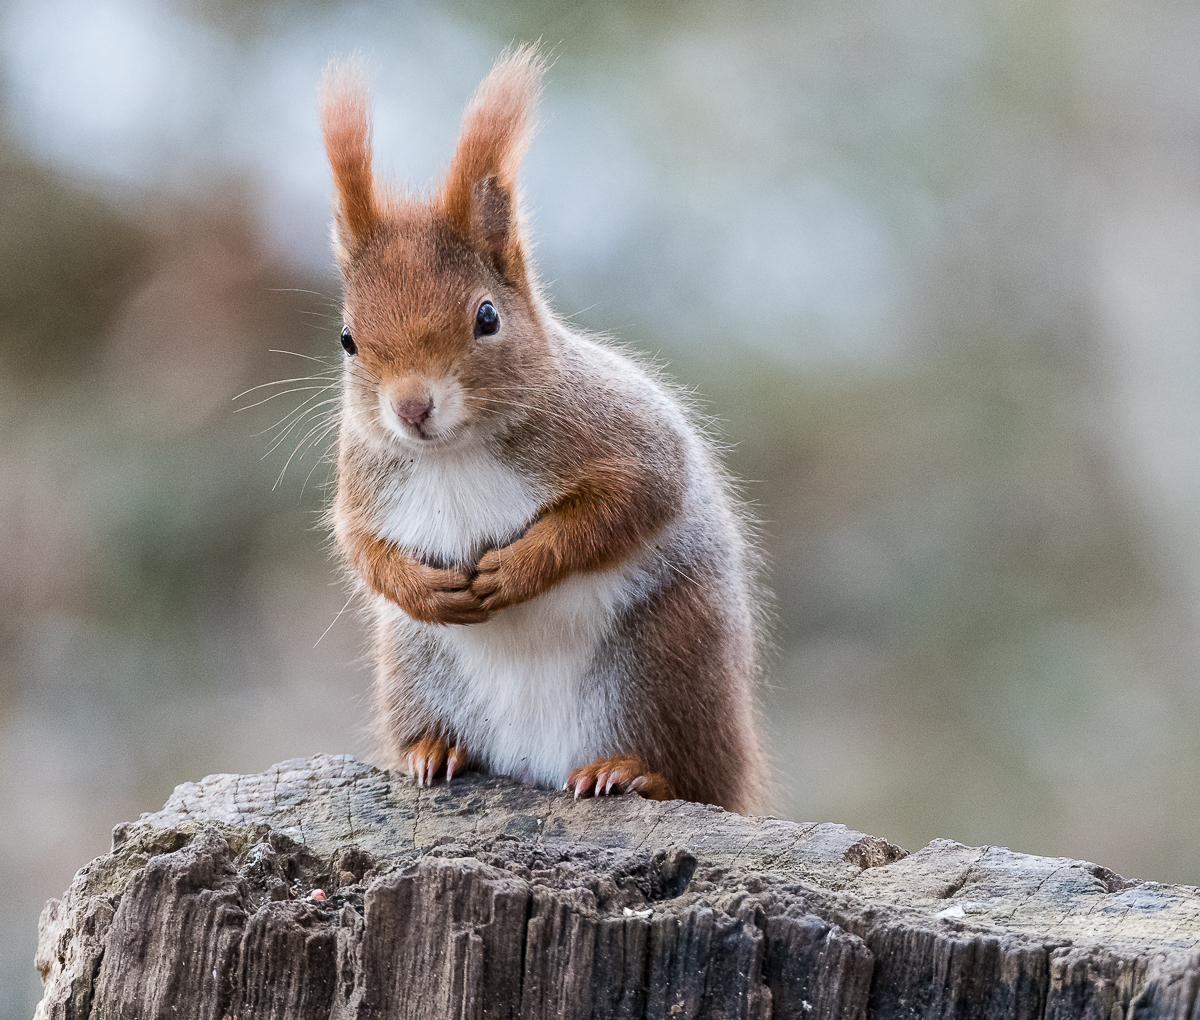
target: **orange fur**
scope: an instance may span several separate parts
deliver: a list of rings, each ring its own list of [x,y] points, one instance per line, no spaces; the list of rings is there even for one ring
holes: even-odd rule
[[[355,63],[332,64],[326,71],[321,88],[320,121],[338,198],[337,219],[345,241],[352,239],[361,243],[369,237],[379,220],[372,169],[372,128],[369,96],[362,78],[361,68]]]
[[[404,755],[407,771],[423,785],[429,785],[445,766],[447,779],[451,778],[456,771],[460,773],[469,767],[470,757],[466,748],[458,743],[452,743],[440,736],[427,736],[413,742],[405,750]]]
[[[531,113],[539,93],[544,64],[534,48],[526,45],[498,62],[482,83],[466,111],[458,144],[437,198],[441,218],[453,232],[490,254],[504,277],[521,291],[528,291],[518,226],[517,177],[520,163],[529,142]]]
[[[673,507],[654,497],[655,483],[634,465],[609,460],[582,465],[569,481],[569,490],[541,514],[526,535],[506,547],[487,552],[478,563],[470,588],[485,609],[497,610],[532,599],[573,574],[603,570],[626,559],[640,544],[647,541],[664,525]]]
[[[618,755],[596,760],[585,767],[574,769],[568,775],[566,787],[577,790],[577,795],[588,796],[606,795],[614,791],[618,793],[637,792],[646,799],[657,800],[673,799],[675,794],[671,785],[662,774],[651,772],[645,760],[637,755]]]
[[[353,523],[355,512],[344,509],[340,513],[335,510],[335,533],[342,548],[360,577],[371,591],[396,603],[410,616],[423,622],[442,624],[462,624],[484,622],[496,610],[482,605],[479,596],[470,590],[472,573],[461,568],[442,569],[425,565],[395,545],[381,540]],[[339,493],[339,503],[346,498]]]
[[[433,777],[465,742],[481,766],[560,785],[567,774],[662,798],[676,795],[748,812],[760,805],[766,779],[753,701],[757,635],[750,567],[754,558],[723,472],[675,397],[651,372],[558,321],[548,311],[526,256],[517,179],[544,65],[530,47],[500,59],[467,108],[458,145],[438,192],[422,196],[383,187],[371,174],[371,125],[365,92],[354,70],[332,69],[323,88],[322,123],[336,190],[335,243],[344,278],[344,317],[357,349],[345,362],[335,501],[330,515],[338,546],[355,578],[375,597],[376,723],[387,764]],[[494,336],[475,335],[478,309],[492,302],[503,325]],[[428,419],[402,421],[405,406],[429,407]]]

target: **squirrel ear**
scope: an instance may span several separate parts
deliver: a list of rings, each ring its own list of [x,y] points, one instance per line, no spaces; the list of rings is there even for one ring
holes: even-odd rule
[[[348,251],[369,237],[378,222],[378,211],[372,169],[372,126],[369,94],[364,82],[360,63],[356,61],[331,63],[326,69],[321,86],[320,119],[326,151],[332,170],[335,188],[335,247],[344,261]]]
[[[459,141],[438,198],[442,218],[453,231],[494,262],[499,272],[522,291],[528,286],[521,239],[517,178],[520,162],[528,144],[533,114],[545,65],[534,46],[524,46],[498,60],[467,108]]]

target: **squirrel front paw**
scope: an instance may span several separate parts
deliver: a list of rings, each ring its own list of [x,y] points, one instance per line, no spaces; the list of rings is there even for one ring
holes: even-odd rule
[[[636,792],[647,799],[656,800],[672,799],[674,795],[671,785],[661,773],[651,773],[645,760],[636,755],[618,755],[595,761],[584,767],[571,770],[564,789],[574,788],[576,800],[581,796],[598,796],[616,793]]]
[[[486,611],[493,612],[531,599],[542,592],[548,586],[540,580],[541,576],[528,538],[522,538],[505,547],[491,550],[484,554],[477,565],[471,584],[471,593],[479,599],[480,606]]]
[[[455,771],[462,771],[468,766],[469,758],[467,750],[460,742],[452,746],[442,737],[425,737],[410,745],[406,753],[407,768],[408,774],[414,776],[419,787],[431,785],[444,766],[446,783],[450,782]]]
[[[440,569],[417,563],[391,597],[409,616],[418,621],[437,624],[472,624],[486,621],[495,612],[495,608],[485,607],[479,597],[472,589],[472,573],[462,569]]]
[[[495,611],[502,609],[519,601],[514,595],[511,575],[512,545],[501,549],[493,549],[484,554],[477,566],[471,582],[471,593],[484,605]]]

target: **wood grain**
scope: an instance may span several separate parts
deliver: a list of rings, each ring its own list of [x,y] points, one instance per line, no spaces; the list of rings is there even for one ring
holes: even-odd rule
[[[1030,1020],[1200,1018],[1200,890],[1128,880],[1094,864],[938,840],[914,854],[840,825],[742,817],[703,805],[627,797],[580,800],[497,777],[469,776],[428,789],[341,755],[285,762],[258,776],[215,776],[179,787],[162,810],[114,829],[113,851],[82,869],[62,899],[49,902],[41,918],[38,964],[46,985],[37,1017],[87,1018],[680,1017],[884,1020],[920,1017],[1026,1018]]]

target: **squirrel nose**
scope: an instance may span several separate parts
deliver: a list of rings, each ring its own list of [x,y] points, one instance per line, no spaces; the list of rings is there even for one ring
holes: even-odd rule
[[[421,400],[409,399],[401,399],[396,401],[394,407],[398,416],[407,426],[418,426],[430,417],[433,407],[432,399]]]

